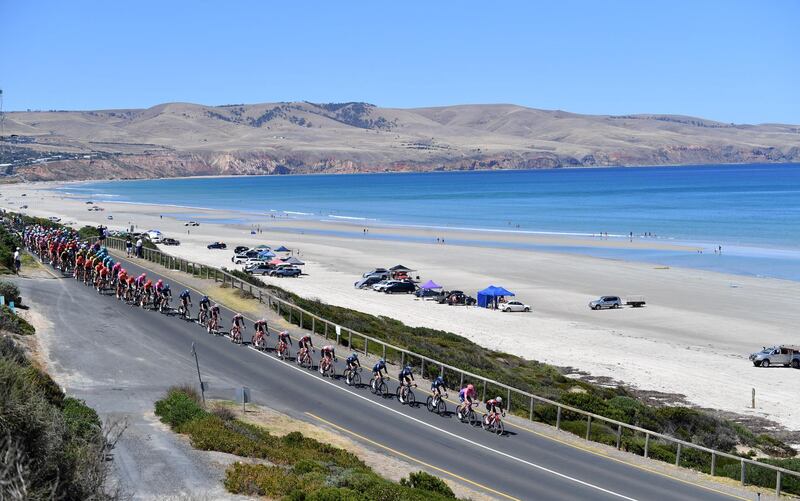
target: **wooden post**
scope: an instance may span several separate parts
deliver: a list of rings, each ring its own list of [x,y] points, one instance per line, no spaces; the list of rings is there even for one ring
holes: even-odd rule
[[[532,421],[533,421],[534,402],[534,400],[532,396],[530,398],[530,405],[529,420]]]
[[[776,490],[775,492],[777,497],[780,497],[781,493],[781,471],[777,471],[776,474]]]
[[[425,366],[425,362],[424,358],[421,358],[421,369],[420,373],[421,377],[425,378],[424,370]]]
[[[649,457],[649,446],[650,434],[646,432],[645,436],[644,455],[645,459]]]
[[[560,406],[557,407],[556,425],[556,429],[559,430],[560,430],[561,415],[562,411],[562,407]]]
[[[511,390],[509,387],[507,390],[507,411],[510,415],[511,411]]]
[[[746,472],[746,464],[743,458],[741,461],[741,468],[740,475],[741,485],[744,486],[746,485],[746,478],[745,480]]]
[[[683,444],[678,443],[677,445],[676,456],[675,465],[678,466],[680,465],[681,445]]]
[[[487,384],[485,378],[483,381],[483,388],[482,397],[482,401],[485,401],[486,399],[486,394]]]
[[[619,450],[621,447],[622,425],[618,425],[617,433],[616,448]]]
[[[348,348],[351,348],[352,346],[352,331],[349,331],[348,336]]]
[[[460,378],[459,391],[462,387],[463,389],[464,381],[464,373],[462,372],[461,371]]]
[[[364,354],[365,356],[368,355],[368,338],[365,337],[364,340]]]
[[[324,332],[324,336],[327,341],[328,329],[328,325],[329,325],[326,321],[325,323]]]
[[[382,359],[384,359],[385,361],[386,355],[386,346],[385,344],[386,343],[382,344]]]
[[[751,408],[755,409],[756,405],[755,401],[756,397],[756,392],[755,388],[752,388],[751,397],[752,401],[751,402]]]
[[[591,427],[592,417],[593,416],[589,415],[587,417],[587,425],[586,436],[585,438],[587,441],[590,440],[590,435]]]
[[[312,333],[316,333],[315,330],[315,318],[316,317],[312,316],[312,325],[311,327]]]
[[[715,476],[716,472],[716,465],[717,459],[716,455],[713,451],[711,454],[711,461],[710,474],[711,476]]]

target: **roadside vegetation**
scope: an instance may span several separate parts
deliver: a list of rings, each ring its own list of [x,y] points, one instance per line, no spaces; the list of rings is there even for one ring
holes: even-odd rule
[[[15,251],[16,247],[20,246],[20,240],[16,233],[11,230],[4,225],[0,225],[0,274],[13,274],[14,264],[13,255]]]
[[[82,401],[66,396],[49,376],[35,367],[9,336],[2,336],[0,340],[0,499],[17,500],[38,499],[91,500],[108,500],[118,498],[117,494],[106,490],[106,482],[109,472],[109,464],[105,457],[108,442],[97,414]]]
[[[197,392],[190,387],[173,387],[155,405],[155,414],[176,432],[187,435],[195,449],[224,452],[250,459],[250,461],[233,463],[226,471],[224,484],[227,490],[233,493],[296,501],[396,501],[442,501],[455,499],[453,492],[441,479],[422,471],[415,473],[397,483],[382,478],[352,453],[294,432],[281,436],[272,435],[262,428],[236,419],[230,410],[222,407],[207,411],[200,406]]]

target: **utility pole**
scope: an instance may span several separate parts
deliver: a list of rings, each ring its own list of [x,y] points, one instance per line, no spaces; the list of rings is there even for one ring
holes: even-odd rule
[[[204,393],[205,387],[201,377],[198,358],[194,342],[192,342],[192,353],[195,359],[196,363],[197,373],[201,391],[201,397],[203,406],[205,409],[205,400]]]

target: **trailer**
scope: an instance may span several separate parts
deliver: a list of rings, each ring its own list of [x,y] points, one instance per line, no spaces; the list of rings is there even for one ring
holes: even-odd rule
[[[643,307],[647,304],[644,296],[640,295],[630,295],[626,297],[625,304],[632,307],[636,308]]]

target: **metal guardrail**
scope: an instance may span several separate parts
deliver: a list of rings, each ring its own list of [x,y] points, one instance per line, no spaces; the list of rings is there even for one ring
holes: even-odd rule
[[[200,264],[167,254],[157,249],[142,248],[142,258],[168,268],[188,273],[201,278],[212,279],[225,285],[245,291],[278,313],[288,313],[288,321],[327,338],[335,338],[337,343],[366,354],[371,354],[390,360],[399,360],[401,364],[418,362],[421,376],[425,377],[427,364],[429,374],[440,375],[455,374],[459,380],[459,389],[466,382],[482,384],[482,399],[486,400],[487,390],[503,389],[506,393],[509,413],[515,400],[514,409],[518,410],[521,401],[527,408],[527,419],[533,421],[537,409],[542,406],[550,406],[555,409],[555,429],[561,430],[563,420],[574,415],[579,415],[586,419],[584,439],[592,441],[592,423],[600,422],[612,430],[616,428],[616,448],[622,450],[624,433],[630,434],[632,438],[645,437],[641,455],[647,458],[651,457],[651,442],[660,441],[674,447],[674,464],[681,467],[681,457],[688,449],[710,455],[708,473],[716,476],[718,458],[724,458],[736,461],[740,466],[738,478],[742,486],[746,486],[747,466],[772,470],[775,474],[775,494],[780,496],[782,488],[782,477],[786,475],[795,477],[800,481],[800,473],[776,466],[712,449],[586,411],[527,392],[457,367],[452,366],[339,325],[320,317],[218,268]],[[125,250],[125,240],[115,237],[108,237],[105,241],[107,246],[119,250]],[[552,420],[544,418],[539,421],[549,424]],[[431,373],[432,368],[439,371]]]

